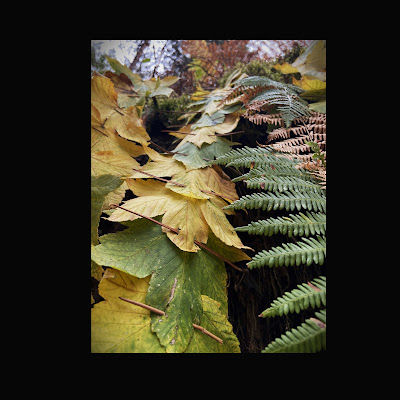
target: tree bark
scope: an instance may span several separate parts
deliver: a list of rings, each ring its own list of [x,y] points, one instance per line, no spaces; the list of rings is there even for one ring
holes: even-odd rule
[[[133,71],[136,65],[143,53],[146,47],[148,47],[150,43],[150,40],[144,40],[138,45],[138,49],[135,57],[131,64],[130,63],[129,69]]]

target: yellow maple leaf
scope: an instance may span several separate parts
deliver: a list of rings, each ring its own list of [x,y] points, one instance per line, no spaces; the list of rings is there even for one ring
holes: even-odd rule
[[[216,195],[230,197],[231,201],[238,197],[232,183],[223,182],[224,178],[220,171],[211,167],[199,170],[190,170],[177,175],[179,183],[188,181],[188,185],[183,188],[170,182],[166,184],[162,182],[151,180],[127,179],[128,186],[137,197],[127,201],[123,204],[123,208],[151,218],[163,214],[162,223],[178,231],[178,235],[167,228],[163,228],[170,240],[182,250],[195,253],[200,248],[193,242],[196,240],[202,243],[207,243],[209,227],[219,239],[229,246],[240,248],[249,248],[244,246],[226,217],[222,208],[227,204]],[[141,217],[123,209],[116,209],[108,219],[112,221],[124,221],[137,219]],[[208,193],[201,192],[206,189]]]
[[[299,72],[297,68],[294,67],[286,62],[281,63],[283,64],[277,64],[272,67],[277,70],[278,70],[284,74],[297,73]]]
[[[164,215],[162,222],[169,226],[179,230],[178,235],[163,227],[163,230],[174,244],[182,250],[190,252],[197,252],[200,248],[194,243],[194,239],[205,244],[208,238],[208,226],[200,210],[201,205],[205,200],[200,200],[182,196],[178,200],[170,202],[167,211]]]
[[[118,95],[111,80],[107,78],[98,76],[93,76],[91,79],[91,102],[98,110],[101,116],[102,122],[106,119],[112,114],[116,112],[115,110],[119,109],[118,102]]]
[[[105,272],[99,286],[99,292],[105,300],[94,305],[94,307],[91,311],[91,349],[92,353],[156,353],[165,352],[165,348],[161,346],[156,336],[151,332],[151,318],[150,311],[140,307],[134,307],[130,304],[121,300],[120,297],[124,297],[144,303],[148,291],[149,283],[151,276],[141,279],[129,274],[113,269],[108,268]]]
[[[115,145],[119,147],[121,151],[126,152],[132,157],[136,157],[142,155],[146,153],[142,145],[138,145],[130,141],[123,138],[113,129],[109,129],[108,127],[104,127],[102,121],[100,114],[96,107],[91,103],[91,129],[106,136],[110,139],[116,142]]]
[[[107,128],[117,131],[119,135],[127,139],[135,141],[143,145],[147,145],[150,138],[148,134],[142,125],[142,122],[138,115],[136,108],[132,105],[131,107],[115,112],[109,116],[104,126]]]
[[[123,138],[114,130],[103,126],[103,120],[99,111],[95,105],[91,104],[91,173],[95,176],[103,174],[111,174],[119,176],[129,176],[133,168],[141,166],[131,157],[136,157],[145,153],[143,147]]]
[[[165,156],[158,153],[149,147],[143,146],[145,153],[149,156],[149,160],[146,164],[136,169],[148,173],[157,177],[170,177],[175,175],[186,170],[186,169],[183,163],[177,160],[173,159],[173,156]],[[131,178],[140,178],[142,179],[146,177],[146,174],[134,170],[130,177]]]
[[[118,142],[109,138],[108,136],[92,128],[91,133],[91,174],[95,176],[105,174],[110,174],[120,176],[127,177],[131,174],[132,168],[140,167],[136,160],[133,159],[127,150],[120,146]]]
[[[305,91],[326,89],[326,82],[320,80],[312,76],[304,76],[299,80],[295,79],[295,77],[293,77],[293,84],[298,86],[305,90]]]
[[[209,196],[198,188],[201,187],[202,181],[200,181],[200,177],[199,170],[190,170],[188,171],[183,171],[175,175],[172,183],[167,183],[166,186],[169,189],[184,196],[197,199],[207,199],[211,197]],[[176,185],[178,184],[185,185],[183,186]]]
[[[112,131],[116,131],[121,137],[146,145],[150,138],[145,129],[143,128],[142,123],[134,106],[124,109],[120,108],[118,104],[118,96],[113,83],[110,79],[100,76],[93,76],[91,80],[91,104],[98,110],[99,115],[94,117],[96,123],[101,123],[101,126]]]
[[[229,246],[233,246],[239,248],[251,248],[244,246],[234,229],[227,219],[223,211],[211,200],[211,201],[202,202],[200,205],[201,207],[201,211],[207,223],[210,227],[215,235],[219,239]]]

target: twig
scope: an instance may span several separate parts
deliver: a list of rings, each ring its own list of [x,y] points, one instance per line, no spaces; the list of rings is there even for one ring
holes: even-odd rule
[[[161,132],[175,133],[182,134],[191,135],[195,135],[197,134],[185,132],[181,132],[172,130],[161,130]]]
[[[168,229],[176,234],[180,234],[178,230],[162,223],[152,218],[136,212],[127,209],[121,206],[114,204],[110,204],[110,206],[119,208],[136,215],[149,220],[167,229]],[[244,269],[238,267],[234,264],[219,254],[215,252],[206,246],[202,243],[194,239],[194,243],[203,248],[214,255],[222,260],[234,268],[244,273]]]
[[[119,297],[120,299],[132,304],[139,306],[160,315],[165,315],[165,312],[145,304],[132,300],[123,297]]]
[[[184,153],[170,151],[165,149],[152,141],[150,141],[150,143],[157,147],[161,150],[167,153],[172,154],[177,154],[185,156],[188,156],[188,154]]]
[[[177,234],[180,232],[176,229],[168,226],[152,218],[136,212],[134,212],[125,208],[114,204],[110,204],[110,206],[116,207],[124,210],[125,211],[129,212],[141,217],[149,220],[159,225],[164,227]]]
[[[163,311],[150,306],[146,304],[131,300],[123,297],[118,297],[122,300],[146,309],[160,315],[164,315],[167,314]],[[201,331],[205,334],[222,344],[223,344],[223,340],[206,330],[205,328],[193,323],[193,327]]]
[[[184,184],[179,183],[171,180],[169,180],[162,178],[156,176],[146,172],[138,170],[133,168],[132,170],[138,172],[142,173],[158,180],[168,183],[174,184],[181,187],[186,187],[186,185]]]
[[[193,323],[193,327],[201,331],[205,334],[209,336],[217,341],[222,344],[223,344],[223,340],[218,337],[214,335],[208,331],[204,328],[198,325]]]
[[[239,133],[243,133],[245,131],[237,131],[235,132],[225,133],[210,135],[208,136],[226,136],[235,134]]]
[[[159,110],[159,112],[174,113],[192,114],[196,114],[200,112],[199,111],[193,112],[187,111],[183,111],[173,110],[175,111],[169,110]],[[182,126],[184,126],[183,124]]]

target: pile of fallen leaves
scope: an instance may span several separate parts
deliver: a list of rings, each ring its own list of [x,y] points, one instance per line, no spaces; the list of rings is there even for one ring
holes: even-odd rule
[[[235,129],[240,118],[238,102],[220,104],[229,88],[214,90],[192,104],[194,112],[181,117],[187,122],[179,131],[169,133],[180,140],[173,152],[158,152],[150,147],[150,138],[143,126],[141,115],[147,99],[156,96],[169,96],[173,90],[169,88],[178,78],[152,79],[145,81],[115,60],[108,59],[115,72],[107,72],[105,76],[94,75],[91,79],[91,171],[92,178],[91,216],[92,276],[99,281],[99,293],[104,299],[92,307],[92,352],[240,352],[239,343],[228,320],[225,262],[237,269],[235,262],[251,258],[241,250],[249,247],[244,246],[226,216],[235,212],[223,208],[238,198],[234,184],[219,166],[211,164],[215,158],[229,151],[234,143],[223,137]],[[127,229],[98,237],[98,228],[100,217],[123,224]],[[142,166],[134,159],[140,156],[148,156],[148,161]],[[131,190],[135,198],[122,202],[127,190]],[[195,123],[189,123],[197,112],[200,116]]]

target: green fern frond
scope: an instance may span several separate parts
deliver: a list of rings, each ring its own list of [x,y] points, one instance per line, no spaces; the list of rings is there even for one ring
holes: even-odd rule
[[[310,112],[306,101],[298,96],[304,90],[292,84],[284,84],[265,77],[251,76],[238,81],[227,97],[223,99],[221,103],[232,100],[240,96],[242,101],[244,102],[249,113],[243,116],[250,118],[252,112],[267,108],[276,107],[276,111],[281,112],[281,116],[288,128],[293,120],[300,117],[309,116]]]
[[[287,87],[284,87],[280,89],[269,89],[254,97],[248,105],[249,109],[258,111],[266,105],[277,105],[277,111],[281,113],[281,116],[285,123],[286,127],[289,127],[292,121],[297,118],[309,116],[310,112],[308,109],[307,102],[296,95],[294,91]]]
[[[232,182],[236,182],[245,180],[251,178],[255,177],[276,176],[292,176],[299,177],[305,180],[310,181],[316,181],[312,174],[308,171],[304,169],[300,168],[294,168],[289,165],[264,165],[261,167],[257,167],[252,169],[246,173],[233,179],[232,178]]]
[[[276,339],[268,345],[265,349],[260,352],[265,353],[314,353],[322,350],[326,350],[326,310],[322,310],[314,314],[319,319],[313,318],[308,319],[298,327],[284,333],[281,337]]]
[[[292,235],[297,236],[308,236],[317,234],[324,235],[326,232],[326,214],[322,213],[309,212],[307,211],[305,216],[303,213],[295,214],[289,214],[289,217],[280,217],[274,218],[272,217],[266,220],[261,220],[254,222],[252,222],[246,226],[237,227],[234,231],[241,232],[246,232],[252,235],[260,235],[271,236],[278,233],[287,234],[290,238]]]
[[[295,312],[299,314],[301,310],[305,310],[310,307],[315,308],[315,307],[326,306],[326,276],[321,276],[308,283],[304,283],[297,285],[298,288],[289,292],[285,292],[282,297],[279,297],[272,302],[270,307],[263,311],[258,317],[272,317],[286,315],[290,312],[291,313]]]
[[[225,209],[232,209],[236,210],[241,209],[256,209],[260,208],[267,211],[279,209],[280,210],[284,209],[288,211],[292,211],[296,209],[300,211],[303,208],[312,211],[326,212],[326,199],[325,195],[312,192],[303,193],[294,190],[281,193],[255,193],[244,196],[224,208]]]
[[[302,192],[306,191],[310,191],[316,193],[323,193],[320,184],[309,181],[304,180],[300,178],[294,176],[290,177],[286,176],[273,176],[261,177],[256,177],[245,180],[247,187],[251,189],[263,189],[267,191],[277,192],[277,191],[281,192],[289,190],[296,190]]]
[[[248,168],[255,167],[271,166],[271,163],[274,169],[278,165],[295,165],[294,161],[283,158],[279,158],[272,155],[268,156],[258,156],[255,155],[247,157],[241,157],[227,164],[227,167],[244,167]],[[296,160],[297,164],[300,161]]]
[[[326,241],[324,236],[318,236],[315,238],[304,238],[296,243],[283,243],[282,246],[276,246],[269,250],[263,250],[256,254],[247,265],[249,269],[258,268],[266,266],[270,267],[293,266],[305,265],[310,266],[313,262],[320,265],[323,265],[326,255]]]
[[[235,159],[251,156],[267,156],[273,153],[272,147],[259,147],[253,148],[246,146],[234,149],[233,149],[226,153],[216,158],[214,162],[216,164],[227,164],[231,162],[237,160]]]
[[[245,146],[245,147],[229,151],[229,152],[217,158],[213,163],[216,164],[227,164],[227,166],[242,167],[256,167],[273,164],[273,166],[278,165],[289,165],[293,166],[297,165],[300,161],[295,159],[290,159],[286,157],[277,155],[269,147],[263,148],[262,147],[252,148]]]

